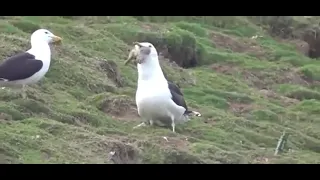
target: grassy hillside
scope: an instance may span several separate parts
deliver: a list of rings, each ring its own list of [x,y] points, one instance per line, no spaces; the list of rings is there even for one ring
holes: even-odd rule
[[[298,52],[291,41],[273,39],[246,17],[49,17],[1,17],[0,21],[0,59],[4,58],[29,48],[30,33],[39,28],[46,28],[63,38],[63,43],[52,47],[53,55],[51,67],[47,75],[39,84],[29,87],[27,99],[21,99],[18,91],[0,90],[0,163],[320,163],[320,61],[309,58]],[[181,86],[189,106],[202,113],[203,117],[195,118],[183,125],[177,126],[177,133],[172,133],[170,129],[154,127],[131,129],[140,122],[137,112],[134,99],[137,77],[136,66],[123,66],[133,41],[145,41],[145,40],[181,50],[191,48],[198,58],[197,67],[184,69],[164,58],[160,61],[168,78]],[[274,156],[274,150],[280,137],[285,129],[288,134],[288,141],[281,154]],[[183,53],[177,53],[181,56],[188,56]]]

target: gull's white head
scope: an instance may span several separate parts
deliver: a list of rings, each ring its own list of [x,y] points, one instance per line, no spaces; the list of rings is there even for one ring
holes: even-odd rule
[[[39,43],[48,43],[46,44],[52,43],[59,42],[63,39],[61,38],[60,37],[55,35],[48,30],[44,29],[39,29],[35,31],[31,36],[31,42],[32,44]]]
[[[148,63],[153,63],[148,61],[158,60],[158,53],[156,49],[151,43],[147,42],[135,42],[134,45],[135,45],[134,49],[132,49],[126,62],[124,63],[126,64],[132,60],[133,59],[135,59],[137,63],[141,64]]]
[[[125,63],[126,64],[132,60],[133,58],[138,64],[137,66],[139,77],[138,83],[140,80],[144,80],[157,79],[158,84],[160,82],[167,83],[166,79],[164,76],[159,62],[158,53],[155,47],[150,43],[146,42],[143,42],[139,43],[138,42],[134,43],[135,47],[131,51],[127,60]]]

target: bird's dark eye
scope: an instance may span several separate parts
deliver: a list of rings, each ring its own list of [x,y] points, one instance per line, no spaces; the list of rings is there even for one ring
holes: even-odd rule
[[[50,32],[45,32],[45,34],[48,34]]]
[[[153,46],[149,45],[149,49],[150,48]]]

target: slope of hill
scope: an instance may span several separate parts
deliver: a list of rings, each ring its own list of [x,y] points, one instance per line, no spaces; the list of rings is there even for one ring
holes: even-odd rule
[[[320,62],[309,58],[297,51],[292,41],[273,39],[247,17],[49,17],[1,17],[0,21],[0,59],[7,57],[30,47],[29,42],[30,33],[39,28],[46,28],[64,39],[61,45],[53,46],[53,57],[51,67],[47,75],[39,84],[29,87],[27,99],[22,99],[17,92],[6,89],[0,91],[0,163],[7,163],[320,163]],[[149,41],[155,44],[163,56],[161,63],[167,77],[181,86],[189,106],[203,114],[202,118],[194,118],[189,122],[177,127],[177,133],[172,133],[170,129],[155,127],[131,129],[140,122],[136,110],[134,98],[137,75],[135,66],[123,66],[133,41]],[[282,153],[275,156],[274,152],[278,140],[285,129],[289,137]],[[169,61],[166,57],[177,62]]]

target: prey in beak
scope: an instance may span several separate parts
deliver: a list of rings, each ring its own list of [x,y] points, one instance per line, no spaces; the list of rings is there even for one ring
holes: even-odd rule
[[[141,64],[145,61],[146,57],[151,53],[151,49],[150,47],[146,47],[141,44],[142,43],[135,42],[134,45],[135,45],[133,49],[131,50],[127,59],[125,62],[125,66],[126,65],[131,61],[134,59],[135,59],[135,62]]]
[[[58,43],[62,41],[62,38],[58,36],[54,35],[52,37],[52,43]]]

